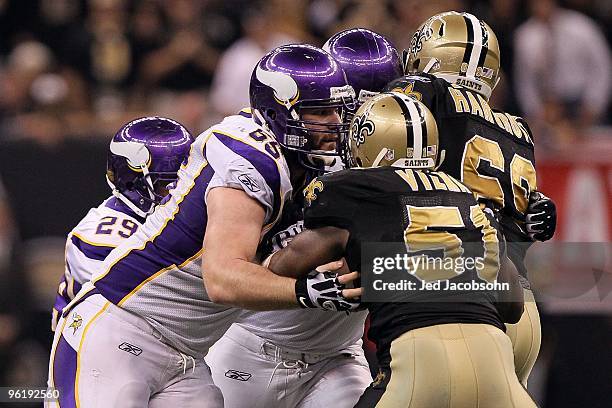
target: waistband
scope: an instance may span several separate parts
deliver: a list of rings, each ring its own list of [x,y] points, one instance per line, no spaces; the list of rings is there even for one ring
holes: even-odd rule
[[[305,352],[285,347],[278,346],[261,337],[257,336],[238,324],[233,324],[228,330],[225,335],[254,353],[267,355],[274,358],[277,361],[300,361],[309,364],[315,364],[322,361],[339,356],[351,356],[360,354],[363,352],[361,348],[361,339],[354,344],[342,350],[329,353],[319,353]]]
[[[143,332],[151,335],[163,342],[163,337],[160,332],[148,323],[144,318],[119,307],[106,299],[101,293],[91,291],[86,297],[82,298],[79,303],[87,303],[94,304],[99,307],[103,307],[108,303],[110,303],[104,312],[116,317],[125,322],[136,327]]]

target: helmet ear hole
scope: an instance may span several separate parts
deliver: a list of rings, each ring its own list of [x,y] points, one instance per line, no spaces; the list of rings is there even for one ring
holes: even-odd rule
[[[415,60],[410,68],[412,72],[417,71],[420,64],[420,58]]]
[[[357,157],[355,160],[356,163],[358,167],[363,167],[363,164],[361,158]]]
[[[266,110],[266,115],[272,120],[276,120],[276,111],[273,110],[273,109],[270,109]]]

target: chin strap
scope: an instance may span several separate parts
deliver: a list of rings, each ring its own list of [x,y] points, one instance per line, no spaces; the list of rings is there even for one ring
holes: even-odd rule
[[[436,171],[440,168],[443,163],[445,159],[446,154],[446,150],[444,149],[442,149],[439,156],[438,163],[435,167],[434,170]]]
[[[372,167],[378,167],[380,163],[385,157],[385,156],[389,150],[388,148],[383,148],[379,153],[373,162],[371,166]]]
[[[138,207],[132,202],[123,194],[117,189],[107,176],[106,179],[108,184],[112,191],[112,194],[132,210],[134,213],[143,218],[145,218],[153,212],[155,206],[152,204],[150,209],[147,213]]]
[[[155,197],[154,192],[155,190],[153,184],[151,180],[151,176],[146,166],[143,166],[142,169],[143,174],[143,178],[148,187],[147,191],[149,195],[150,200],[155,203]]]
[[[429,73],[429,72],[434,65],[439,62],[436,58],[431,58],[426,65],[423,70],[424,73]]]

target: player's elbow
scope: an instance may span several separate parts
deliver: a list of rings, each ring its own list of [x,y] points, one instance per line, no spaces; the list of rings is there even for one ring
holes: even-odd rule
[[[233,286],[228,281],[223,271],[228,271],[219,262],[211,261],[203,261],[202,266],[202,273],[206,292],[210,301],[221,304],[233,304],[235,297]]]

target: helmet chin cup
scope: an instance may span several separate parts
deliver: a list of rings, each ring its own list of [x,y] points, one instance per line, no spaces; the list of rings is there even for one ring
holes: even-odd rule
[[[297,152],[298,161],[301,166],[307,169],[315,171],[321,173],[325,173],[330,171],[330,167],[336,165],[341,158],[340,156],[332,155],[321,155],[301,152]]]
[[[329,168],[335,165],[341,160],[341,156],[336,156],[313,154],[305,154],[306,162],[311,163],[318,169],[323,172],[327,172]]]
[[[337,158],[339,158],[339,156],[330,156],[314,154],[307,154],[307,159],[311,162],[315,163],[319,162],[323,163],[324,166],[328,167],[333,166],[336,162]]]

